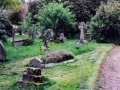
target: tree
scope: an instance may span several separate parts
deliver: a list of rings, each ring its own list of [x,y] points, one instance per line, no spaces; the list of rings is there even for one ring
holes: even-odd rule
[[[35,1],[29,3],[28,11],[31,12],[32,16],[33,18],[34,16],[34,15],[38,14],[38,12],[45,3],[47,1],[43,0],[39,0]]]
[[[19,11],[11,11],[9,14],[9,18],[12,24],[19,25],[19,22],[23,21],[23,19],[24,21],[28,12],[28,8],[27,5],[23,5],[22,9]]]
[[[106,1],[104,0],[45,0],[47,4],[48,3],[55,2],[61,3],[61,1],[64,5],[64,7],[69,7],[70,11],[74,14],[75,14],[76,21],[79,22],[86,22],[90,20],[92,16],[96,14],[96,10],[99,6],[101,2],[102,1]]]
[[[30,38],[31,36],[33,40],[35,37],[36,30],[40,27],[38,25],[33,23],[32,16],[31,12],[30,14],[29,12],[26,17],[26,19],[21,22],[20,23],[20,27],[18,28],[24,28],[28,33]]]
[[[102,0],[65,0],[62,2],[66,2],[64,6],[66,6],[70,8],[70,11],[74,13],[76,18],[76,21],[79,22],[86,22],[90,20],[92,16],[96,14],[96,10],[99,6],[101,1],[104,1]]]
[[[18,11],[22,8],[22,4],[20,0],[0,0],[0,12],[2,12],[4,10],[8,9],[12,9]]]
[[[53,30],[55,34],[55,38],[57,38],[58,34],[61,32],[66,33],[68,31],[73,30],[73,29],[75,26],[76,25],[75,18],[74,14],[71,13],[68,8],[63,8],[63,4],[61,3],[49,3],[49,4],[42,7],[42,8],[36,16],[37,17],[39,21],[38,20],[38,24],[41,24],[39,25],[45,29],[45,30],[49,28],[53,29]]]
[[[120,9],[119,11],[120,6],[119,6],[118,2],[114,1],[116,2],[110,3],[109,3],[106,5],[102,4],[98,10],[96,14],[91,20],[89,25],[91,33],[92,33],[92,38],[98,42],[112,42],[116,41],[117,38],[120,38]]]
[[[8,36],[12,36],[12,28],[13,28],[10,22],[6,16],[4,14],[0,13],[0,40],[6,41],[7,37]]]

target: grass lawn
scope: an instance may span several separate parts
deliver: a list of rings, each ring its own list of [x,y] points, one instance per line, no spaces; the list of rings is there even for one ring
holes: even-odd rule
[[[37,90],[58,90],[59,87],[62,90],[94,90],[94,87],[95,81],[98,75],[99,66],[107,52],[112,48],[112,45],[110,44],[99,44],[91,42],[90,42],[86,45],[75,45],[75,40],[67,40],[67,42],[66,43],[56,44],[52,42],[50,45],[50,51],[44,52],[40,51],[39,48],[39,47],[44,44],[40,40],[36,40],[33,46],[19,46],[11,47],[9,41],[8,43],[4,43],[5,46],[7,51],[7,58],[9,62],[8,62],[4,64],[0,65],[0,81],[1,79],[0,85],[0,89],[3,90],[31,90],[29,89],[19,89],[16,85],[16,83],[17,81],[22,79],[22,74],[25,73],[26,69],[26,66],[32,58],[36,57],[40,58],[41,56],[42,55],[49,52],[59,50],[67,50],[72,51],[75,55],[75,57],[76,61],[71,63],[64,64],[56,66],[53,66],[46,69],[42,69],[42,74],[48,79],[48,83],[47,85],[38,87]]]
[[[26,57],[31,57],[39,55],[44,55],[46,53],[59,50],[68,50],[72,52],[76,55],[78,55],[82,53],[90,51],[97,47],[99,47],[99,44],[92,42],[89,43],[85,45],[77,45],[75,44],[75,40],[68,40],[64,43],[57,43],[51,42],[50,45],[50,50],[45,52],[44,51],[40,51],[40,46],[43,46],[43,42],[41,40],[37,39],[36,39],[33,45],[29,46],[11,46],[11,43],[9,39],[7,43],[4,43],[5,49],[6,47],[7,57],[7,61],[11,61],[19,59],[28,58]],[[16,40],[20,40],[21,38],[21,36],[17,35],[16,38]],[[25,35],[23,35],[22,38],[24,38],[24,39],[28,37]]]

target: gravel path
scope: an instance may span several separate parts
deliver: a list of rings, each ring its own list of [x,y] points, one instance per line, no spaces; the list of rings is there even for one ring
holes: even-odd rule
[[[104,61],[101,66],[100,71],[99,73],[101,74],[99,76],[98,79],[97,88],[98,86],[97,90],[120,90],[120,46],[115,46],[107,55],[104,60]]]

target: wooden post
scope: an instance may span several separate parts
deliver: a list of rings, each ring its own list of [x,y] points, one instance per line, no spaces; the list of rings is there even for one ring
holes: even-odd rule
[[[15,28],[13,28],[13,33],[12,42],[12,46],[15,46]]]
[[[6,52],[4,47],[1,41],[0,43],[0,61],[5,61],[6,59]]]

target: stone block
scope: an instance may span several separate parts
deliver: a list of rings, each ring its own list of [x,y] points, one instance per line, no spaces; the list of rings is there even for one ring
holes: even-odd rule
[[[27,68],[27,74],[34,75],[41,75],[41,69],[39,68]]]
[[[43,83],[44,79],[44,76],[37,76],[33,75],[23,74],[23,76],[22,80],[25,81],[38,83]]]
[[[42,60],[38,58],[35,58],[31,60],[30,61],[29,65],[34,67],[38,68],[42,67],[43,61]]]

